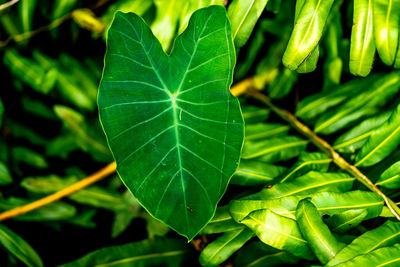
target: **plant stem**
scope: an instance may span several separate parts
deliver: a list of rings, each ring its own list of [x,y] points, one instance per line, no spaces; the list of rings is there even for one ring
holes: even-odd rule
[[[64,197],[72,194],[94,183],[111,174],[115,172],[116,168],[116,164],[117,163],[113,162],[108,165],[102,169],[94,173],[89,176],[84,178],[76,183],[69,186],[55,193],[33,202],[27,204],[4,212],[0,214],[0,221],[8,219],[28,212],[34,210],[51,203],[56,201]]]
[[[353,165],[350,164],[343,158],[324,140],[318,136],[309,128],[298,120],[294,115],[289,112],[274,105],[268,97],[258,91],[253,89],[247,90],[247,94],[257,99],[265,104],[269,107],[279,116],[290,124],[294,128],[299,132],[305,136],[315,145],[322,151],[331,157],[332,157],[334,163],[342,169],[346,171],[352,175],[369,189],[377,194],[382,197],[390,211],[391,211],[398,220],[400,220],[400,210],[398,206],[389,198],[367,177],[357,168]]]

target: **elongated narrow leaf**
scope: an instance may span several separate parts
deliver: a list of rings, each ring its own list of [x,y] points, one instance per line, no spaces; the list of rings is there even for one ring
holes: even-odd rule
[[[176,39],[174,51],[169,57],[162,51],[161,46],[141,18],[133,14],[117,13],[108,35],[108,49],[105,60],[105,67],[99,93],[100,116],[109,144],[117,163],[117,170],[126,185],[150,213],[187,238],[192,239],[211,218],[218,202],[225,191],[230,178],[238,166],[244,131],[243,121],[238,102],[230,93],[229,88],[232,81],[232,72],[235,62],[235,53],[231,36],[229,22],[223,7],[217,6],[209,6],[194,13],[185,32]]]
[[[248,186],[265,185],[270,184],[273,180],[284,172],[286,168],[279,166],[270,164],[255,160],[241,160],[239,167],[236,171],[229,184],[235,184],[244,186]]]
[[[103,248],[90,253],[83,257],[75,261],[62,265],[64,267],[87,266],[142,266],[140,267],[149,266],[158,266],[162,265],[173,266],[181,266],[182,261],[189,252],[184,244],[181,240],[171,239],[157,239],[153,241],[148,239],[138,242],[130,243],[125,245]]]
[[[319,56],[319,45],[316,46],[316,47],[311,53],[299,66],[296,70],[297,73],[308,73],[312,72],[316,69]]]
[[[327,171],[332,160],[322,153],[316,152],[308,153],[310,152],[302,152],[299,156],[298,160],[291,168],[286,171],[279,177],[275,179],[281,183],[290,181],[297,177],[301,176],[301,175],[305,174],[311,170],[315,170],[323,172]]]
[[[235,221],[239,222],[251,212],[257,210],[267,208],[280,215],[295,219],[296,208],[300,200],[310,197],[312,202],[317,208],[321,215],[327,215],[331,216],[347,210],[356,209],[368,209],[368,215],[366,219],[377,217],[381,213],[383,205],[383,200],[375,193],[363,191],[352,191],[344,193],[323,192],[307,195],[297,195],[270,200],[235,200],[230,203],[230,214]]]
[[[371,70],[376,48],[375,43],[373,31],[373,8],[374,0],[354,0],[354,10],[352,31],[351,35],[350,50],[350,60],[349,62],[350,72],[354,75],[365,77],[369,74]]]
[[[372,111],[373,113],[373,108],[382,105],[396,93],[398,92],[400,85],[400,76],[398,72],[393,72],[376,81],[373,85],[368,87],[364,92],[353,98],[338,108],[326,113],[318,119],[315,125],[315,131],[324,134],[329,134],[337,131],[347,126],[347,125],[363,116],[368,115]]]
[[[373,15],[375,40],[378,53],[383,62],[388,65],[392,65],[395,59],[399,41],[400,17],[400,0],[374,0],[374,11]]]
[[[305,240],[307,240],[309,245],[316,256],[322,264],[325,264],[337,254],[345,245],[344,243],[338,241],[333,235],[330,231],[327,225],[323,222],[321,217],[316,207],[307,199],[304,199],[300,201],[296,210],[296,218],[301,232]]]
[[[265,244],[261,242],[254,242],[244,247],[239,253],[234,262],[235,266],[256,267],[281,266],[284,264],[293,264],[297,263],[300,259],[294,256],[288,252],[276,249]]]
[[[292,158],[298,155],[302,151],[306,148],[308,141],[302,139],[296,136],[284,136],[282,137],[277,137],[268,139],[261,141],[246,141],[243,148],[242,157],[244,159],[250,159],[257,158],[263,161],[268,162],[274,162],[287,160]]]
[[[226,260],[234,253],[242,247],[248,240],[254,236],[254,233],[245,227],[242,226],[242,228],[237,230],[230,231],[225,233],[212,242],[201,252],[199,260],[201,265],[206,266],[216,266],[220,264]]]
[[[335,266],[349,267],[368,266],[399,266],[400,262],[400,244],[395,244],[395,245],[378,249],[368,254],[358,256],[353,259],[348,261],[341,264]]]
[[[18,235],[8,228],[3,225],[0,225],[0,244],[8,251],[28,266],[32,267],[43,266],[43,264],[39,256],[33,248],[23,239]]]
[[[320,39],[333,2],[333,0],[306,0],[303,5],[297,19],[286,50],[283,56],[283,63],[288,69],[295,70],[303,63],[316,47]]]
[[[369,85],[383,76],[378,74],[373,74],[364,79],[354,79],[334,89],[321,92],[321,93],[311,95],[302,100],[296,109],[295,115],[305,120],[310,120],[323,113],[330,108],[334,106],[338,105],[350,97],[355,96],[360,93],[364,91],[366,86]]]
[[[6,185],[12,183],[13,180],[8,169],[6,165],[0,161],[0,185]]]
[[[357,238],[350,244],[346,247],[341,250],[334,258],[327,263],[327,266],[334,266],[341,263],[348,261],[357,256],[365,254],[369,254],[376,249],[383,247],[387,247],[400,242],[400,223],[394,223],[388,220],[385,224],[375,229],[369,231],[365,233]]]
[[[249,124],[245,126],[245,139],[246,141],[263,139],[286,134],[289,130],[291,126],[275,123],[258,123],[254,124]]]
[[[206,7],[210,5],[223,5],[225,1],[221,0],[187,0],[189,1],[185,1],[184,6],[180,15],[179,25],[180,23],[178,34],[182,33],[185,29],[186,28],[190,18],[193,13],[194,12],[199,9],[202,8]]]
[[[224,206],[222,207],[218,207],[214,216],[204,229],[200,232],[203,234],[208,234],[221,233],[223,232],[237,230],[243,226],[234,221],[229,212],[229,206]]]
[[[358,125],[354,127],[350,130],[339,137],[335,142],[333,147],[336,151],[344,153],[353,153],[357,150],[362,147],[362,146],[367,140],[372,133],[374,133],[375,129],[383,124],[390,116],[392,112],[385,112],[383,113],[365,120]]]
[[[27,32],[31,31],[32,27],[33,17],[34,11],[36,4],[37,0],[21,0],[21,1],[18,6],[19,6],[19,15],[21,20],[22,30],[23,32]]]
[[[347,174],[341,173],[324,173],[313,171],[311,171],[306,174],[297,178],[292,181],[278,184],[263,189],[258,193],[254,195],[255,198],[264,199],[272,199],[290,196],[293,195],[304,195],[314,193],[327,191],[332,192],[345,192],[351,189],[355,179]]]
[[[249,38],[258,19],[261,15],[268,1],[269,0],[234,0],[229,6],[228,10],[228,14],[232,27],[232,33],[233,37],[236,47],[242,47],[246,43]]]
[[[252,230],[259,238],[264,243],[275,248],[287,251],[296,256],[310,260],[314,258],[306,240],[304,240],[295,220],[281,216],[268,209],[263,209],[254,211],[247,215],[244,219],[240,221],[242,223]]]
[[[332,231],[336,232],[337,233],[343,233],[359,225],[365,218],[368,214],[368,211],[365,209],[357,209],[355,210],[348,210],[338,214],[336,214],[326,220],[326,222]]]
[[[366,166],[370,166],[379,162],[393,152],[400,143],[400,104],[393,112],[388,120],[382,125],[374,131],[358,153],[355,161],[356,161],[355,165],[364,167]]]
[[[400,188],[400,162],[397,162],[394,164],[382,173],[382,174],[376,183],[376,185],[382,186],[384,187],[393,189]]]

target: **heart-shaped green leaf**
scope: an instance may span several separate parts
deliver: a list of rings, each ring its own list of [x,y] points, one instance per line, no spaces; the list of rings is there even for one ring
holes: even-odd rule
[[[235,52],[229,22],[224,8],[220,6],[211,6],[194,12],[186,30],[177,38],[171,56],[164,53],[159,42],[142,19],[134,14],[117,13],[108,34],[108,45],[103,76],[99,91],[99,99],[100,117],[111,149],[117,163],[117,170],[122,180],[140,202],[152,215],[165,223],[179,233],[191,239],[204,227],[214,214],[216,206],[226,189],[230,178],[238,166],[244,133],[244,126],[238,100],[230,94],[229,87],[232,82],[232,74],[235,63]]]

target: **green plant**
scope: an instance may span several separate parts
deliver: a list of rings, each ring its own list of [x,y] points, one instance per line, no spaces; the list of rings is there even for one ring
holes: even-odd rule
[[[400,179],[398,146],[400,142],[399,92],[400,86],[399,59],[400,1],[358,0],[354,2],[311,0],[283,1],[279,0],[175,1],[121,0],[106,4],[103,0],[86,9],[81,1],[62,0],[40,6],[41,1],[22,0],[15,6],[6,3],[7,12],[0,15],[2,30],[11,36],[0,43],[4,50],[4,69],[10,73],[9,85],[18,97],[12,104],[13,94],[1,93],[0,110],[2,133],[0,140],[0,210],[0,220],[13,219],[0,227],[0,244],[8,251],[4,265],[17,265],[19,261],[31,266],[53,265],[76,266],[172,266],[191,265],[216,266],[224,263],[239,266],[276,266],[285,264],[339,266],[395,266],[399,264],[400,224],[399,193]],[[18,220],[31,229],[37,221],[62,240],[67,237],[64,230],[72,225],[84,235],[93,230],[92,242],[107,229],[116,242],[107,241],[89,249],[78,243],[89,254],[77,253],[53,260],[46,252],[51,248],[35,245],[44,261],[21,236],[30,236],[18,227]],[[108,45],[97,98],[101,124],[96,113],[97,84],[100,79],[102,51],[80,58],[58,50],[46,54],[42,41],[35,45],[36,35],[47,29],[49,42],[60,43],[61,31],[69,38],[92,32],[93,44]],[[46,8],[53,10],[46,17],[51,24],[34,31],[37,11],[46,14]],[[146,233],[146,238],[127,234],[133,228]],[[375,62],[375,73],[370,74],[376,50],[383,63]],[[33,124],[15,114],[20,107]],[[85,178],[87,173],[108,162],[108,166]],[[116,170],[118,174],[107,181],[99,181]],[[350,74],[369,77],[355,79]],[[108,138],[102,136],[101,125]]]

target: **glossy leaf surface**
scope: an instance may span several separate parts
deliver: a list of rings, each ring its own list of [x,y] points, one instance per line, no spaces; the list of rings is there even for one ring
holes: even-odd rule
[[[393,152],[400,143],[400,104],[393,112],[387,121],[382,125],[374,131],[358,153],[355,162],[356,160],[355,166],[370,166],[379,162]]]
[[[373,0],[355,0],[354,5],[353,24],[352,29],[350,47],[350,55],[349,64],[350,72],[354,75],[365,77],[370,73],[375,54],[375,49],[376,49],[373,31]]]
[[[126,185],[150,213],[187,238],[192,239],[211,218],[218,202],[225,191],[230,178],[238,166],[244,131],[243,121],[238,102],[230,93],[229,88],[232,81],[232,72],[235,62],[235,53],[231,36],[229,23],[224,8],[219,6],[213,6],[196,11],[193,15],[185,32],[177,38],[171,55],[167,56],[163,51],[160,44],[140,17],[133,14],[117,13],[108,35],[108,49],[105,60],[105,67],[99,93],[100,117],[110,145],[117,163],[117,170]]]
[[[0,225],[0,244],[16,257],[30,267],[35,267],[44,266],[40,258],[34,249],[23,239],[18,235],[8,228],[3,225]]]
[[[338,214],[335,214],[331,217],[326,220],[326,222],[332,231],[336,232],[337,233],[343,233],[355,227],[361,223],[366,217],[368,215],[368,211],[365,209],[356,209],[354,210],[348,210]]]
[[[322,264],[325,264],[339,252],[345,245],[344,243],[338,241],[330,231],[327,225],[323,222],[321,217],[316,207],[307,199],[302,199],[304,200],[300,201],[296,210],[296,218],[301,232],[304,238],[308,241],[309,245],[316,256]]]
[[[347,261],[359,255],[368,254],[378,248],[383,247],[390,246],[399,242],[400,242],[400,223],[394,223],[388,220],[384,225],[369,231],[365,233],[357,238],[350,244],[341,250],[333,259],[328,262],[327,266],[333,266]]]
[[[400,162],[397,162],[391,166],[383,172],[379,179],[377,180],[376,185],[382,186],[384,187],[393,189],[400,188]]]

